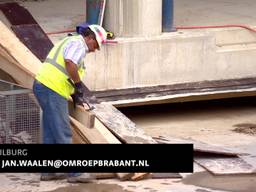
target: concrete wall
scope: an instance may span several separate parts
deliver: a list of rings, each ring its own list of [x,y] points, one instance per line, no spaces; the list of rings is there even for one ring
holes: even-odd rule
[[[106,1],[106,6],[104,20],[104,25],[108,30],[113,31],[116,36],[134,37],[139,36],[149,36],[160,35],[162,30],[162,0],[112,0],[110,1]]]
[[[89,54],[86,59],[87,67],[88,72],[85,81],[91,89],[98,90],[144,86],[167,84],[202,81],[207,80],[215,80],[239,78],[250,77],[256,76],[256,64],[255,60],[256,56],[256,51],[255,36],[243,29],[238,29],[234,30],[207,30],[199,32],[183,31],[185,32],[170,33],[148,38],[144,37],[119,39],[119,43],[114,45],[106,45],[103,50],[94,54]],[[238,38],[243,34],[244,38]]]

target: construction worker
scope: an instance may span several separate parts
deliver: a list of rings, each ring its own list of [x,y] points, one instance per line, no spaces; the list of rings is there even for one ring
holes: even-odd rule
[[[106,42],[107,33],[100,25],[85,25],[76,29],[78,33],[68,36],[54,46],[49,53],[41,68],[36,76],[33,87],[33,91],[42,110],[43,138],[43,144],[68,144],[72,143],[72,133],[69,122],[68,103],[68,98],[72,95],[73,102],[79,104],[83,104],[83,95],[84,93],[82,80],[85,70],[84,63],[84,59],[87,53],[93,52],[98,49],[99,50],[102,44]],[[67,178],[68,182],[88,182],[93,178],[87,173],[68,173]],[[50,180],[63,178],[63,174],[51,173],[43,173],[41,176],[41,180]]]

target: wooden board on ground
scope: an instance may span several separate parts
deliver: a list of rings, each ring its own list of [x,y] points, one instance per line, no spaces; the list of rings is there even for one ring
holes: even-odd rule
[[[151,177],[151,173],[135,173],[134,176],[131,177],[131,180],[134,181],[138,181],[144,179],[150,178]]]
[[[117,137],[121,140],[126,143],[157,143],[150,136],[146,135],[144,131],[136,126],[135,124],[116,108],[109,104],[103,103],[99,103],[101,104],[94,104],[95,109],[93,109],[93,113],[95,113],[96,117]]]
[[[242,159],[238,157],[234,157],[222,158],[215,157],[207,158],[201,157],[197,157],[194,159],[196,163],[203,167],[210,172],[215,175],[219,175],[236,174],[255,174],[256,172],[256,168],[246,162]]]
[[[176,144],[181,143],[179,144],[186,143],[192,143],[194,148],[195,154],[197,153],[195,152],[200,152],[200,155],[204,153],[207,154],[212,154],[230,156],[236,156],[241,155],[241,153],[233,151],[227,148],[220,146],[209,144],[194,140],[190,139],[186,139],[173,137],[169,136],[168,137],[162,136],[158,136],[160,137],[154,137],[155,140],[160,143],[169,143]]]
[[[135,173],[116,173],[116,175],[118,178],[119,179],[122,181],[130,180],[131,178],[132,177],[133,177]]]

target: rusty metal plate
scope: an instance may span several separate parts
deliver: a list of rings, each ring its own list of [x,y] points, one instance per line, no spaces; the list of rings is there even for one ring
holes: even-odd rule
[[[0,9],[12,25],[18,25],[31,24],[35,24],[37,23],[35,19],[33,17],[28,10],[21,6],[17,3],[2,3],[4,4],[0,4]]]
[[[23,43],[25,45],[30,49],[32,53],[36,56],[43,62],[45,59],[48,53],[51,49],[53,47],[53,43],[51,41],[38,24],[32,24],[28,25],[19,25],[11,26],[12,29],[16,35]]]

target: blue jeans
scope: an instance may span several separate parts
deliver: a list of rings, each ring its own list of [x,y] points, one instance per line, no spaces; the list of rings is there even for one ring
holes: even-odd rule
[[[43,136],[43,144],[72,144],[72,132],[70,127],[69,118],[68,107],[68,103],[66,99],[57,93],[53,91],[36,80],[34,82],[33,89],[34,95],[35,95],[42,110],[42,114]],[[81,175],[81,173],[69,173],[68,176],[77,176]],[[49,173],[44,173],[41,175],[49,175]]]
[[[72,140],[72,133],[69,122],[68,103],[66,99],[57,93],[42,84],[36,80],[34,82],[33,89],[34,95],[35,95],[42,110],[42,115],[43,137],[43,143],[46,144],[71,144]]]

